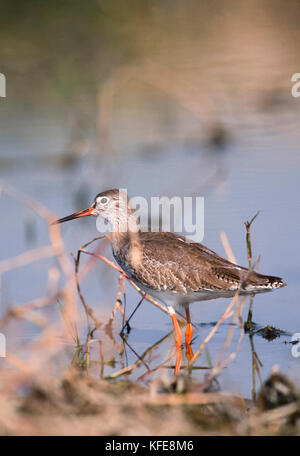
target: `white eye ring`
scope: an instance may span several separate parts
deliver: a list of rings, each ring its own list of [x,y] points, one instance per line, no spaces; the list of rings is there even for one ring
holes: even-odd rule
[[[105,197],[101,197],[99,200],[100,204],[106,204],[108,202],[109,198]]]

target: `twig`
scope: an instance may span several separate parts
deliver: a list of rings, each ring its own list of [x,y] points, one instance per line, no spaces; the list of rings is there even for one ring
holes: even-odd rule
[[[163,394],[158,395],[151,399],[151,404],[170,405],[199,405],[218,404],[218,405],[222,403],[233,404],[245,411],[247,408],[245,401],[242,397],[238,396],[231,395],[227,395],[220,393],[207,392],[207,393],[192,393],[180,394]]]
[[[106,334],[108,334],[111,339],[112,337],[112,323],[115,317],[117,310],[119,310],[122,316],[123,320],[123,326],[128,324],[128,320],[126,318],[122,303],[122,287],[124,280],[124,275],[122,274],[121,273],[118,279],[119,283],[118,288],[117,298],[115,303],[110,317],[109,320],[105,326],[105,330]]]
[[[172,357],[173,359],[173,354],[170,356],[164,361],[154,368],[150,370],[149,370],[143,374],[139,377],[138,377],[136,381],[139,382],[144,381],[146,377],[147,377],[155,372],[159,369],[161,368],[165,368],[166,367],[166,363],[171,360]],[[173,369],[175,368],[174,366]]]
[[[250,232],[251,226],[253,222],[259,214],[260,212],[259,210],[252,218],[249,223],[249,221],[245,221],[246,233],[247,253],[248,255],[249,269],[253,268],[252,267],[252,253],[251,240],[251,236]]]
[[[121,334],[124,334],[125,328],[126,328],[128,332],[130,331],[130,327],[129,323],[131,319],[134,315],[142,303],[146,296],[146,293],[144,293],[144,294],[139,302],[135,308],[126,322],[127,323],[123,323],[123,328],[122,326]]]
[[[217,359],[215,365],[221,365],[221,361],[223,357],[223,356],[228,349],[231,343],[233,336],[234,331],[236,327],[237,326],[231,325],[230,325],[228,329],[227,335],[224,343],[217,357]],[[239,312],[242,305],[246,300],[247,297],[243,297],[241,301],[240,298],[237,302],[236,310],[234,315],[232,321],[233,324],[237,323],[239,316]],[[240,325],[241,331],[243,331],[243,325]]]
[[[244,223],[246,228],[246,238],[247,254],[248,258],[249,268],[250,272],[253,269],[258,269],[258,265],[260,260],[260,255],[256,263],[256,265],[252,265],[252,255],[251,234],[251,226],[253,222],[259,214],[260,212],[259,210],[252,218],[251,220]],[[245,324],[247,329],[251,327],[252,323],[253,310],[254,294],[250,295],[249,305],[249,309],[248,314],[247,321]]]
[[[63,299],[71,326],[75,329],[77,320],[76,297],[71,278],[73,273],[70,261],[64,253],[63,243],[58,225],[50,225],[56,219],[55,214],[38,202],[33,199],[28,197],[6,184],[5,185],[1,183],[6,193],[20,201],[22,201],[25,205],[29,207],[41,217],[45,219],[48,223],[49,229],[49,236],[54,256],[56,256],[58,262],[66,278],[67,283],[60,294]],[[19,256],[17,260],[22,264],[31,260],[26,253]],[[38,253],[36,250],[35,258],[40,259],[38,257]],[[47,256],[51,253],[49,249]],[[73,339],[73,334],[70,335]]]
[[[220,318],[216,324],[212,329],[208,335],[206,337],[190,361],[189,366],[192,366],[195,361],[198,357],[207,343],[212,337],[215,333],[222,322],[227,319],[230,315],[231,310],[235,304],[239,296],[238,292],[237,291],[235,295],[233,298],[224,313]]]
[[[106,379],[111,379],[116,378],[127,373],[130,373],[134,371],[146,356],[149,353],[170,337],[173,333],[173,331],[172,331],[148,348],[145,351],[139,358],[136,362],[131,365],[124,368],[119,371],[112,374],[107,377],[104,378]]]
[[[255,402],[256,398],[256,375],[258,376],[260,383],[261,385],[262,383],[262,379],[260,371],[260,367],[264,367],[258,356],[255,350],[253,339],[253,335],[249,333],[249,339],[251,348],[252,360],[252,398]]]
[[[17,267],[21,267],[29,263],[37,261],[49,257],[57,255],[54,250],[52,245],[48,246],[29,251],[8,259],[2,260],[0,263],[0,275],[4,272]]]
[[[87,251],[89,250],[82,249],[81,252],[95,257],[103,261],[111,267],[124,275],[124,276],[138,292],[142,295],[144,295],[144,293],[128,276],[121,268],[109,260],[105,257],[101,255],[98,255],[93,252]],[[168,310],[159,303],[146,293],[145,299],[147,300],[157,307],[165,313],[169,315]]]
[[[223,362],[221,362],[221,358],[220,356],[220,360],[216,362],[205,382],[203,386],[204,389],[206,387],[205,386],[209,385],[214,378],[219,375],[222,370],[229,365],[231,361],[235,358],[240,348],[242,341],[244,337],[244,329],[242,324],[240,327],[240,336],[237,343],[236,348],[225,358]],[[232,328],[229,328],[227,338],[221,351],[221,353],[224,353],[229,346],[232,339],[233,333]],[[238,315],[239,310],[239,306],[237,304],[237,307],[236,311]]]
[[[222,243],[226,254],[229,261],[235,264],[237,264],[237,262],[230,245],[226,234],[225,232],[221,232],[220,234],[221,240]]]
[[[75,277],[77,289],[80,299],[85,311],[87,319],[88,327],[89,325],[89,317],[94,321],[95,325],[95,326],[94,330],[100,327],[101,323],[94,315],[93,309],[90,308],[86,302],[83,296],[78,278],[79,268],[81,249],[84,248],[97,240],[103,239],[106,236],[100,236],[95,238],[91,241],[82,246],[82,248],[78,250],[77,255],[77,257],[75,257],[72,252],[71,255],[73,257],[75,265]]]

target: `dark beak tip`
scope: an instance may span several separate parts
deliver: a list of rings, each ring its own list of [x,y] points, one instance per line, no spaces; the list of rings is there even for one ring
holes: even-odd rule
[[[59,224],[62,223],[60,220],[55,220],[51,222],[50,225],[50,226],[54,226]]]
[[[92,212],[93,208],[91,207],[88,208],[83,210],[72,214],[68,216],[62,218],[51,222],[50,226],[51,226],[63,223],[67,221],[73,220],[79,218],[92,215]]]

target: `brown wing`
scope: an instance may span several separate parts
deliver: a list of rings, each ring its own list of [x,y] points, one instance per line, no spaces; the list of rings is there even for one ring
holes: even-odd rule
[[[155,290],[170,290],[185,293],[202,290],[223,290],[252,287],[277,288],[285,285],[281,278],[262,275],[243,267],[236,265],[221,257],[211,250],[201,244],[193,242],[181,236],[165,232],[140,232],[139,237],[139,249],[142,251],[137,265],[132,259],[132,251],[129,237],[120,243],[118,252],[114,252],[121,266],[138,282]]]
[[[164,290],[166,289],[185,293],[201,289],[216,290],[223,290],[240,287],[241,281],[241,277],[247,275],[247,270],[231,263],[220,257],[215,253],[201,244],[195,243],[188,240],[182,236],[178,236],[172,233],[156,232],[158,233],[140,233],[140,241],[142,252],[142,261],[138,268],[131,270],[131,274],[134,279],[143,284],[157,290]]]

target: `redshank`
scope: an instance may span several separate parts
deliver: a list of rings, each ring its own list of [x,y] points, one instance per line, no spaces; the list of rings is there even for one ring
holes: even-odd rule
[[[238,290],[240,295],[253,294],[272,290],[286,285],[281,278],[260,274],[254,271],[235,264],[221,257],[203,245],[192,241],[183,236],[169,232],[159,231],[154,232],[141,230],[135,211],[131,206],[129,198],[121,190],[113,189],[98,194],[90,207],[60,219],[54,223],[60,223],[82,217],[90,216],[101,217],[108,221],[111,227],[110,238],[114,257],[121,268],[144,292],[161,301],[166,305],[174,326],[176,347],[181,347],[182,341],[182,335],[175,312],[178,307],[183,307],[186,313],[187,327],[185,334],[185,340],[187,351],[191,357],[191,343],[193,331],[189,309],[189,303],[223,297],[233,297]]]

